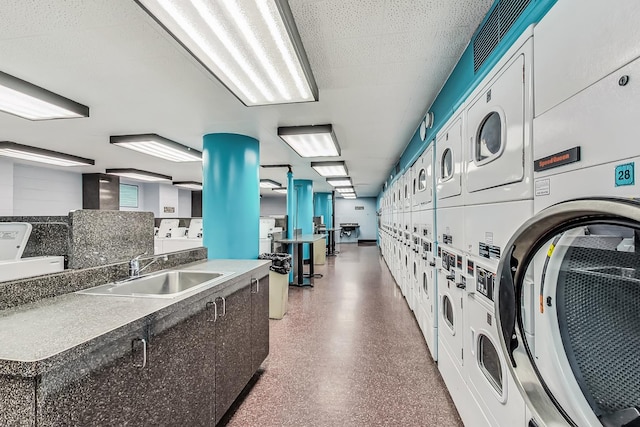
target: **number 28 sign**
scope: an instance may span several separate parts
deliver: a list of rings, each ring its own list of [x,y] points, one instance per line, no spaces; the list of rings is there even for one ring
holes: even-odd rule
[[[635,183],[634,162],[618,165],[617,165],[615,169],[615,187],[622,186],[634,185]]]

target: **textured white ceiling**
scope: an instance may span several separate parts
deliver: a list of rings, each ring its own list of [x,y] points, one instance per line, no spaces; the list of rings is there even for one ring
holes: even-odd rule
[[[131,0],[1,0],[0,5],[0,70],[14,75],[91,107],[91,118],[77,120],[33,122],[0,113],[0,138],[95,159],[96,166],[77,169],[83,172],[102,172],[106,168],[133,167],[171,175],[177,180],[201,180],[201,172],[193,163],[177,164],[109,145],[109,134],[154,132],[201,150],[203,134],[215,132],[237,132],[260,139],[261,164],[292,164],[295,178],[314,180],[314,191],[331,191],[331,187],[310,166],[310,160],[300,158],[276,136],[277,126],[332,123],[358,196],[376,196],[388,171],[396,163],[427,107],[431,104],[491,4],[492,0],[290,0],[290,5],[319,88],[320,102],[279,106],[245,107],[205,70]],[[286,169],[260,169],[261,177],[286,183]]]

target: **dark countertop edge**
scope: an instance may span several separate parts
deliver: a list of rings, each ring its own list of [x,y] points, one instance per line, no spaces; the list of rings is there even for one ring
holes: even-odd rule
[[[35,377],[57,367],[73,361],[113,340],[125,335],[146,325],[178,311],[200,300],[225,291],[233,292],[248,285],[244,280],[256,274],[260,278],[269,275],[270,260],[248,260],[262,264],[242,272],[235,272],[233,276],[209,288],[207,287],[191,295],[178,299],[172,303],[151,313],[134,320],[113,330],[108,330],[96,337],[43,359],[32,361],[24,361],[0,359],[0,375],[29,378]],[[193,262],[169,269],[194,267],[211,261],[207,259]],[[114,298],[101,296],[88,296],[98,298]]]

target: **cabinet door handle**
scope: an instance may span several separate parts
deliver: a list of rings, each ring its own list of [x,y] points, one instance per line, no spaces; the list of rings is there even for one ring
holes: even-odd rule
[[[252,293],[258,294],[259,292],[259,282],[257,278],[251,278],[252,284],[254,280],[255,281],[256,287],[256,289],[254,293],[252,290]]]
[[[226,314],[226,301],[225,297],[217,297],[220,298],[222,301],[222,315],[221,313],[220,317],[224,317]]]
[[[450,280],[455,280],[455,274],[452,274],[445,277],[447,278],[445,279]]]
[[[132,340],[131,344],[132,348],[132,359],[134,358],[133,357],[135,346],[137,342],[141,342],[143,346],[143,357],[142,364],[136,364],[134,361],[134,367],[142,369],[146,367],[147,361],[147,343],[145,339],[144,339],[137,338]]]
[[[434,262],[429,262],[429,264],[431,267],[435,267],[436,265],[436,263]]]
[[[214,309],[214,314],[212,319],[211,316],[209,316],[207,318],[207,322],[213,322],[215,323],[217,319],[217,305],[215,301],[208,301],[206,304],[206,309],[209,310],[212,305]]]

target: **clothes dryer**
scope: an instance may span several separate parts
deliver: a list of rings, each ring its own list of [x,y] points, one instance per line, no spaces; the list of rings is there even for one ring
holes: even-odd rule
[[[464,277],[462,273],[464,253],[464,201],[462,189],[463,154],[463,116],[461,108],[447,123],[437,135],[435,147],[436,153],[435,181],[436,187],[436,214],[437,258],[438,330],[437,353],[439,370],[463,419],[467,419],[477,412],[477,405],[470,405],[472,397],[463,378],[464,310]]]
[[[533,213],[532,157],[531,134],[533,116],[530,85],[532,72],[532,29],[528,30],[513,45],[473,94],[467,108],[467,130],[468,142],[464,174],[465,226],[465,249],[466,261],[464,274],[466,275],[464,329],[464,352],[466,359],[462,374],[483,415],[463,420],[469,426],[500,426],[523,425],[525,417],[525,404],[517,389],[506,373],[506,361],[499,353],[498,331],[493,317],[494,307],[494,281],[499,260],[510,237]]]
[[[417,305],[421,320],[421,328],[431,355],[434,360],[438,360],[437,340],[438,334],[438,295],[436,277],[436,263],[434,251],[435,249],[433,224],[433,220],[435,212],[432,209],[421,211],[422,219],[422,234],[420,254],[420,262],[421,268],[419,269],[420,277],[418,283],[420,289],[419,298]]]
[[[496,315],[501,347],[509,372],[523,396],[536,426],[632,426],[640,423],[640,377],[636,366],[640,349],[640,318],[637,313],[640,305],[640,204],[632,198],[638,198],[636,165],[640,163],[640,148],[628,141],[640,132],[640,124],[636,117],[640,101],[640,60],[635,60],[534,119],[534,208],[537,214],[517,230],[506,246],[498,268]]]

